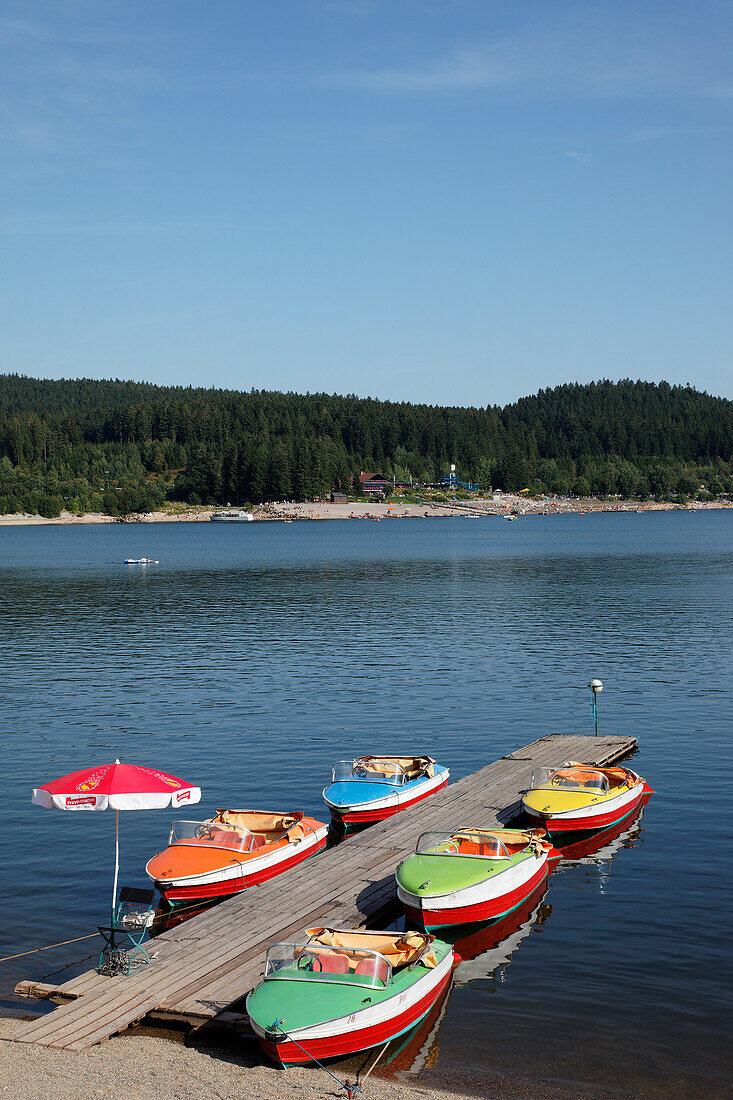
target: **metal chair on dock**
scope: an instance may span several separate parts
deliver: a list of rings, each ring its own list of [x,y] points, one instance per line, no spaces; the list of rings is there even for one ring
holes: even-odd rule
[[[129,976],[146,968],[151,960],[142,943],[153,920],[154,912],[153,904],[154,890],[129,887],[121,887],[119,899],[110,924],[97,927],[106,942],[100,954],[97,969],[100,974]]]

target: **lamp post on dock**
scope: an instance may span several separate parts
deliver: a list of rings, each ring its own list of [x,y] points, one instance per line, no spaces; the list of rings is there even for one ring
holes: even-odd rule
[[[591,691],[592,713],[594,721],[595,731],[595,737],[598,733],[597,702],[597,696],[603,691],[603,682],[599,679],[593,679],[588,685]]]

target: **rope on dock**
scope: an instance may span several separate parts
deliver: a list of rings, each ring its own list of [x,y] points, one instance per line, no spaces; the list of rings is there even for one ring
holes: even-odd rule
[[[0,958],[0,963],[13,960],[22,957],[35,953],[46,951],[58,947],[78,942],[99,936],[100,932],[96,932],[90,934],[72,939],[26,951],[16,954]]]
[[[64,972],[73,967],[88,961],[98,955],[96,948],[91,954],[79,960],[73,960],[70,962],[54,971],[50,972],[39,979],[35,984],[38,985],[46,983],[48,979]]]

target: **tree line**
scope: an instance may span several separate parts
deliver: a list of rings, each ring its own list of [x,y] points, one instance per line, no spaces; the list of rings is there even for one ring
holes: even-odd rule
[[[630,498],[712,496],[733,492],[733,402],[686,387],[631,381],[562,385],[502,407],[442,407],[347,396],[172,387],[122,381],[42,380],[9,373],[0,377],[0,513],[102,510],[111,514],[154,510],[165,498],[193,503],[256,503],[270,499],[313,499],[333,489],[352,491],[362,470],[379,472],[402,483],[437,483],[454,462],[460,479],[510,491],[528,489],[533,493],[621,496]]]

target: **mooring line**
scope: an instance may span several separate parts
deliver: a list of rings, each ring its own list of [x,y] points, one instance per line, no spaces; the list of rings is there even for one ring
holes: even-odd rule
[[[374,1069],[392,1040],[390,1038],[380,1050],[371,1066],[363,1078],[364,1082],[369,1076]]]
[[[99,936],[100,932],[90,934],[54,944],[29,950],[21,953],[0,958],[0,963],[26,956],[30,954],[50,950],[54,948],[78,942]]]
[[[353,1084],[347,1079],[344,1083],[300,1043],[287,1033],[281,1026],[281,1022],[276,1019],[272,1026],[278,1030],[285,1038],[294,1043],[306,1054],[308,1058],[316,1064],[336,1082],[342,1090],[346,1090],[348,1099],[351,1100],[355,1093],[361,1093],[362,1090],[357,1083]]]

